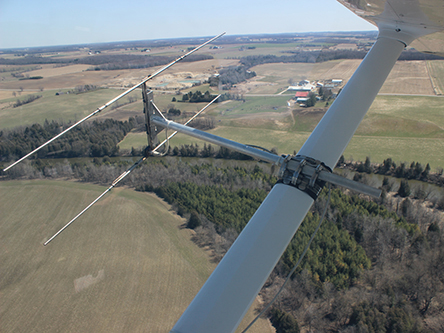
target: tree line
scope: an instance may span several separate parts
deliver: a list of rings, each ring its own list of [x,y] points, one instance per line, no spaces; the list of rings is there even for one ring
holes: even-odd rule
[[[182,95],[182,98],[181,102],[197,103],[201,103],[203,102],[208,103],[212,101],[216,96],[211,94],[208,90],[204,93],[202,93],[202,92],[198,90],[194,92],[189,91],[191,92]]]
[[[444,186],[443,168],[437,168],[436,172],[432,172],[429,162],[425,166],[418,162],[412,161],[411,163],[403,162],[396,162],[389,158],[385,159],[382,163],[378,164],[372,163],[370,157],[366,157],[364,162],[345,161],[345,159],[342,155],[337,165],[337,166],[343,168],[356,171],[362,173],[373,174],[371,173],[405,179],[408,180],[418,180],[435,184],[439,186]]]
[[[218,76],[214,76],[209,79],[210,86],[219,86],[223,88],[221,89],[228,90],[234,85],[247,80],[251,78],[256,76],[256,72],[249,70],[250,66],[243,64],[240,66],[232,66],[225,68],[221,69]]]
[[[36,95],[30,94],[32,95],[27,95],[25,98],[21,99],[17,99],[17,100],[13,105],[14,108],[27,104],[28,104],[42,97],[42,95]]]
[[[38,158],[54,157],[59,158],[82,157],[95,157],[112,156],[117,154],[119,150],[118,144],[135,125],[134,117],[129,120],[124,122],[107,119],[104,121],[96,121],[82,124],[76,127],[57,140],[42,148],[37,154]],[[43,125],[37,124],[8,131],[4,130],[0,131],[0,155],[2,161],[8,161],[25,155],[58,134],[71,125],[70,123],[59,123],[56,121],[45,121]]]
[[[61,158],[84,157],[125,156],[141,156],[144,150],[133,148],[129,151],[120,151],[118,144],[133,129],[145,122],[141,117],[132,118],[125,122],[109,119],[102,121],[95,121],[82,124],[76,127],[57,140],[44,147],[36,154],[38,158]],[[0,161],[4,162],[19,158],[25,155],[69,127],[72,123],[59,123],[55,121],[50,122],[46,120],[43,125],[36,124],[11,130],[0,130]],[[197,144],[187,144],[179,146],[169,147],[168,152],[169,156],[215,158],[222,159],[251,160],[251,157],[223,147],[215,147],[205,143],[201,149]],[[214,119],[208,117],[194,120],[190,125],[196,128],[206,129],[214,127]]]
[[[146,68],[156,66],[165,65],[176,59],[170,56],[135,55],[127,54],[114,55],[98,54],[98,55],[67,59],[63,58],[45,57],[30,55],[18,58],[0,58],[0,65],[12,65],[21,66],[35,64],[41,65],[44,64],[85,64],[93,66],[90,70],[112,70],[123,69]],[[191,62],[210,59],[214,59],[212,56],[203,54],[193,54],[182,60],[185,62]]]
[[[367,51],[361,50],[341,50],[304,51],[288,51],[284,52],[292,55],[275,56],[277,55],[263,55],[249,56],[240,58],[240,61],[247,69],[261,64],[272,63],[316,63],[342,59],[363,59],[367,53]],[[439,56],[431,54],[426,54],[413,50],[405,50],[400,55],[399,60],[442,60],[443,58]]]

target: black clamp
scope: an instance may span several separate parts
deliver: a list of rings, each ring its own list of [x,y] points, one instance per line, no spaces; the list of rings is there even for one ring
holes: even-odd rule
[[[326,183],[326,181],[319,179],[319,174],[322,172],[327,172],[332,173],[332,170],[322,162],[309,157],[298,155],[295,156],[287,155],[284,160],[278,174],[279,179],[277,183],[281,183],[295,187],[302,191],[306,192],[310,197],[316,200]]]

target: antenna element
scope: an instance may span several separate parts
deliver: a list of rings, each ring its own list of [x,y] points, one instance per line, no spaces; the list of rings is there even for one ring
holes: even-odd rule
[[[61,136],[72,129],[103,110],[107,107],[136,89],[149,80],[155,77],[178,62],[200,49],[206,45],[219,38],[225,34],[225,31],[200,45],[184,55],[178,58],[169,64],[165,66],[153,74],[147,76],[140,82],[108,102],[89,115],[74,124],[45,143],[35,149],[29,153],[7,167],[2,171],[6,171],[8,170],[25,159],[41,149]]]

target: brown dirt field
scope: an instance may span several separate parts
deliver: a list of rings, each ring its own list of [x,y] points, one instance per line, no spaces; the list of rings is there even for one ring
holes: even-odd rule
[[[338,61],[335,66],[328,70],[329,71],[324,72],[322,77],[319,77],[319,79],[341,79],[345,81],[348,81],[360,64],[362,60],[356,60],[352,59],[354,60],[348,60]],[[312,79],[316,79],[318,78],[314,78]]]
[[[429,73],[430,78],[436,95],[442,95],[444,92],[444,63],[441,61],[434,60],[436,61],[427,61],[427,66]]]
[[[191,71],[195,72],[203,70],[210,70],[214,66],[215,69],[217,69],[225,67],[238,65],[239,61],[235,59],[211,59],[195,62],[187,62],[179,63],[174,66],[175,71]]]
[[[59,68],[45,68],[31,72],[33,75],[41,71],[48,73],[53,76],[47,76],[40,74],[44,78],[37,80],[31,80],[0,82],[0,89],[18,89],[22,87],[25,89],[38,89],[43,86],[46,89],[62,89],[73,88],[80,85],[92,84],[99,86],[108,86],[129,87],[140,82],[144,77],[155,72],[164,66],[143,69],[125,70],[101,71],[80,71],[82,65],[75,65]],[[213,59],[196,62],[186,63],[177,63],[172,70],[168,70],[162,75],[155,79],[159,81],[163,80],[165,75],[173,75],[170,73],[190,72],[194,75],[204,73],[205,78],[214,73],[216,68],[229,66],[237,64],[238,60],[224,60]]]
[[[16,96],[13,95],[13,91],[11,90],[1,90],[0,93],[0,100],[12,98],[20,98],[27,95],[32,94],[34,94],[39,91],[38,90],[37,88],[35,91],[24,91],[19,94],[19,92],[18,90],[14,91],[16,92]]]
[[[382,93],[398,94],[435,95],[427,67],[426,61],[398,61],[395,65],[380,91]]]
[[[341,61],[333,61],[313,64],[311,63],[295,63],[289,64],[279,63],[259,65],[251,69],[257,73],[257,77],[251,80],[247,83],[237,85],[237,88],[241,90],[245,93],[276,93],[276,90],[286,88],[289,84],[289,80],[297,81],[305,79],[313,80],[330,79],[334,78],[346,81],[349,79],[361,62],[360,60],[343,60]]]
[[[37,80],[28,80],[18,81],[0,82],[0,89],[19,89],[19,87],[23,87],[25,89],[39,89],[40,87],[44,87],[44,89],[62,89],[73,88],[80,85],[92,84],[100,86],[105,84],[114,78],[126,73],[126,71],[84,71],[86,72],[74,73],[44,78]]]
[[[357,45],[353,43],[342,43],[335,46],[330,48],[330,49],[337,50],[342,49],[355,50],[357,49]]]
[[[245,94],[249,93],[254,94],[275,94],[287,88],[290,84],[290,80],[295,81],[299,81],[305,79],[319,79],[324,78],[325,73],[330,71],[338,63],[334,62],[324,62],[315,64],[297,63],[287,64],[281,63],[265,64],[252,67],[252,70],[256,72],[257,76],[254,78],[243,83],[236,85],[236,93]]]
[[[232,92],[236,94],[246,94],[250,93],[255,94],[275,94],[277,89],[283,85],[282,84],[259,81],[265,77],[261,76],[236,85],[236,87],[231,89]]]
[[[148,86],[155,87],[161,85],[168,89],[183,89],[193,87],[191,82],[181,82],[179,81],[193,80],[198,80],[202,82],[206,80],[211,76],[217,73],[220,68],[237,65],[240,61],[230,59],[224,60],[212,59],[210,60],[205,60],[197,62],[183,63],[179,63],[173,67],[175,67],[174,72],[168,71],[150,81]]]
[[[259,76],[278,77],[280,81],[288,81],[289,78],[298,81],[304,79],[322,79],[335,78],[339,77],[337,72],[341,73],[345,72],[342,67],[346,68],[350,67],[350,61],[331,61],[333,62],[315,63],[317,64],[298,63],[286,64],[282,63],[274,64],[267,64],[256,66],[252,68],[257,74]],[[348,79],[355,69],[352,69],[350,74],[343,79]],[[340,65],[340,70],[336,69]],[[357,68],[357,65],[352,67]],[[346,64],[342,63],[346,62]]]
[[[54,67],[54,65],[46,65],[40,66],[43,68],[38,70],[32,71],[25,73],[31,76],[41,76],[45,78],[48,77],[60,76],[63,75],[76,73],[80,73],[86,70],[92,66],[90,65],[84,65],[78,64],[80,65],[74,65],[59,67]]]
[[[267,64],[256,66],[252,68],[258,76],[254,79],[237,87],[245,92],[256,93],[271,93],[281,86],[287,85],[290,79],[296,81],[304,79],[314,80],[323,79],[343,79],[345,83],[349,80],[361,62],[361,60],[340,60],[316,64],[302,64],[298,63],[294,64]],[[426,61],[398,61],[387,79],[380,92],[383,93],[396,94],[433,95],[435,94],[428,70]]]
[[[99,282],[105,278],[105,274],[104,269],[100,269],[96,277],[94,277],[90,274],[74,280],[74,288],[76,293],[77,293],[89,287],[94,284],[95,284]]]

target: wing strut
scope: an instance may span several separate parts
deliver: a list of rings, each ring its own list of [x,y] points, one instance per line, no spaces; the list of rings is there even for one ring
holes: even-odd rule
[[[276,184],[188,307],[172,329],[173,333],[203,333],[207,332],[220,333],[234,332],[251,305],[301,223],[314,201],[313,196],[305,190],[312,182],[303,179],[304,169],[313,161],[319,161],[328,168],[333,169],[346,147],[399,56],[405,46],[403,42],[380,35],[373,47],[335,101],[302,147],[298,152],[302,157],[294,170],[285,166],[283,182]],[[314,185],[322,185],[315,180]]]

